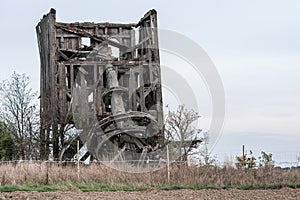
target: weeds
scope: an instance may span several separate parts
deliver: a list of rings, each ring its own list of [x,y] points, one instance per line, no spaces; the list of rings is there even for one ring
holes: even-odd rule
[[[77,168],[74,166],[62,166],[51,163],[46,164],[44,163],[39,164],[25,163],[20,163],[16,164],[4,164],[0,165],[0,192],[19,191],[45,191],[68,190],[95,191],[114,191],[121,190],[126,191],[152,189],[211,189],[224,189],[228,188],[249,189],[275,189],[285,187],[296,188],[300,188],[300,170],[284,170],[273,168],[243,169],[238,169],[231,167],[225,167],[223,168],[203,166],[199,167],[195,166],[183,166],[171,165],[170,170],[171,175],[169,185],[167,182],[167,172],[165,168],[153,172],[145,173],[138,173],[132,174],[115,170],[98,163],[94,163],[87,166],[81,166],[80,173],[80,180],[78,180]]]

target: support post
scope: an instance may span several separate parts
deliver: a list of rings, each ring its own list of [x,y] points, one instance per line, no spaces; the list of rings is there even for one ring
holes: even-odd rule
[[[167,146],[167,181],[169,185],[170,183],[170,168],[169,153],[169,149],[167,144],[166,148]]]
[[[77,142],[77,176],[79,182],[80,180],[80,164],[79,149],[79,139]]]

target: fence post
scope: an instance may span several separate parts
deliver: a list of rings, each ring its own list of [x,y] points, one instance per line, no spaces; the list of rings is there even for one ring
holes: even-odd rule
[[[79,151],[79,139],[77,142],[77,176],[79,182],[80,180],[80,166]]]
[[[170,167],[169,164],[170,166],[169,156],[169,152],[168,143],[166,147],[167,149],[167,181],[169,185],[170,183]]]
[[[49,168],[48,161],[45,161],[46,167],[46,185],[50,184],[49,183]]]

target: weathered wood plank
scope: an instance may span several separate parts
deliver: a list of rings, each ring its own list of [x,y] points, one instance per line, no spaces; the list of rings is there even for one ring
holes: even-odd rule
[[[129,80],[129,87],[128,91],[129,101],[129,110],[134,111],[136,111],[136,91],[135,93],[136,89],[136,80],[135,76],[134,69],[130,69]]]
[[[139,95],[140,97],[139,102],[141,111],[144,112],[146,111],[145,104],[144,88],[144,78],[143,73],[144,75],[143,65],[140,65],[139,68],[139,86],[140,84],[139,91]]]
[[[101,23],[85,22],[69,23],[57,22],[56,25],[56,27],[68,26],[72,27],[83,28],[92,28],[96,27],[101,28],[116,28],[120,27],[129,29],[134,27],[137,25],[134,23],[123,24],[119,23]]]
[[[76,28],[71,28],[67,26],[65,27],[61,26],[63,27],[59,27],[64,30],[78,35],[84,37],[88,37],[94,40],[95,41],[100,42],[104,42],[108,43],[108,44],[116,47],[122,49],[130,49],[130,47],[124,45],[109,39],[110,38],[106,38],[101,35],[92,34],[82,29]]]

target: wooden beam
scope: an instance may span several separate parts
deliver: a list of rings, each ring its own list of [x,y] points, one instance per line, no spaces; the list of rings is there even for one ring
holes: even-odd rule
[[[148,63],[146,62],[134,60],[129,60],[111,61],[78,61],[70,60],[68,61],[60,61],[65,65],[73,65],[90,66],[96,65],[101,66],[105,66],[110,63],[111,65],[116,66],[136,67],[137,67],[142,64],[143,65],[147,65]]]
[[[130,29],[135,27],[137,25],[134,23],[129,23],[125,24],[117,23],[107,23],[109,22],[102,23],[84,22],[66,23],[61,22],[57,22],[56,25],[57,29],[58,28],[66,26],[81,28],[92,28],[96,27],[101,28],[116,28],[120,27]]]
[[[108,38],[106,38],[101,35],[92,34],[82,29],[73,27],[61,26],[60,28],[71,33],[76,34],[83,37],[88,37],[96,41],[101,42],[105,42],[110,45],[114,46],[121,49],[129,49],[131,48],[127,46],[111,40]]]
[[[129,110],[134,111],[136,111],[136,91],[135,93],[136,89],[136,81],[134,69],[130,69],[129,82],[128,97],[129,95]]]
[[[143,69],[143,65],[140,65],[139,68],[139,86],[140,84],[139,90],[139,94],[140,98],[139,101],[140,107],[142,112],[145,112],[146,110],[145,103],[144,88],[144,79],[143,75],[144,71]]]
[[[75,82],[74,79],[74,68],[72,63],[70,66],[70,82],[71,96],[73,96],[73,91]]]

